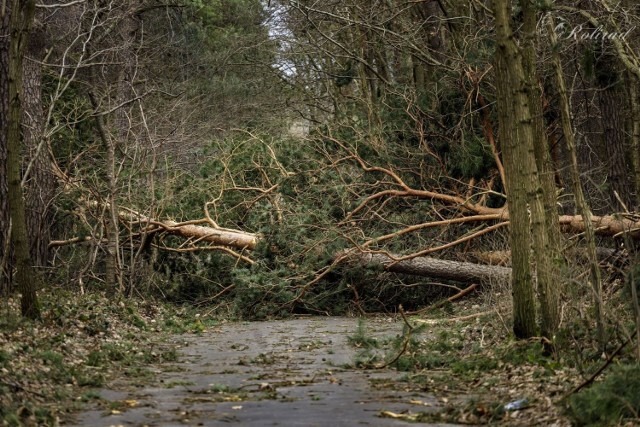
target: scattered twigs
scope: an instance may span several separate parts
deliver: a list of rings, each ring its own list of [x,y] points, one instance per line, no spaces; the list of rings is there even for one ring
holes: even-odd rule
[[[43,394],[39,392],[23,386],[19,384],[12,382],[7,381],[5,380],[1,380],[0,383],[10,387],[14,389],[16,391],[23,391],[30,394],[37,396],[41,398],[45,399],[48,397]]]

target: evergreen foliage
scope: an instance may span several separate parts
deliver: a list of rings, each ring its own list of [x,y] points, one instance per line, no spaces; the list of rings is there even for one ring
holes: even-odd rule
[[[640,413],[640,365],[636,364],[617,366],[600,382],[593,385],[589,388],[571,397],[569,401],[568,414],[578,426],[600,426],[623,425],[626,420],[637,420]]]

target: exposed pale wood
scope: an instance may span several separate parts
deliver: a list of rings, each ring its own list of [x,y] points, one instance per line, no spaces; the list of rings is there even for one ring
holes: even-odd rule
[[[256,234],[244,232],[243,231],[219,227],[214,223],[205,218],[201,219],[182,222],[178,222],[171,220],[160,220],[149,217],[132,209],[121,206],[118,215],[119,220],[129,227],[133,227],[137,226],[142,228],[144,233],[149,234],[162,232],[183,237],[189,239],[189,243],[192,244],[203,242],[230,247],[243,250],[254,250],[257,244],[259,236]],[[94,209],[101,205],[97,202],[85,202],[89,208]]]
[[[165,221],[154,221],[153,224],[161,227],[162,231],[183,237],[220,245],[228,246],[240,249],[254,250],[258,240],[258,236],[251,233],[247,233],[219,228],[214,228],[205,226],[188,224],[183,225],[174,221],[167,220]]]

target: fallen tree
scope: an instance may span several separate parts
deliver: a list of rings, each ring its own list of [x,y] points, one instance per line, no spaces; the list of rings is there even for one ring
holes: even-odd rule
[[[227,246],[247,250],[254,250],[258,240],[258,236],[251,233],[245,233],[240,231],[214,227],[198,225],[192,221],[181,223],[168,220],[163,221],[151,220],[146,221],[147,227],[137,234],[144,233],[148,235],[159,233],[165,233],[186,238],[192,243],[205,242],[217,245]],[[77,237],[64,240],[53,240],[49,243],[49,247],[58,247],[92,240],[91,236]],[[205,222],[202,219],[198,223]]]
[[[501,250],[497,251],[473,251],[465,253],[463,259],[477,263],[500,266],[508,266],[511,261],[511,254],[510,250]],[[627,259],[628,255],[624,250],[601,247],[596,247],[596,253],[597,257],[600,262],[607,262],[616,263],[623,262]],[[565,254],[565,256],[575,256],[584,261],[588,261],[584,248],[570,248]]]
[[[234,230],[217,227],[199,225],[196,223],[190,222],[180,223],[168,220],[162,221],[155,221],[149,220],[148,224],[153,227],[146,231],[152,233],[162,232],[183,237],[191,240],[191,243],[206,242],[218,245],[227,246],[243,250],[254,250],[258,241],[258,236],[255,234]],[[203,223],[207,220],[201,220],[197,222]]]
[[[198,220],[179,222],[171,220],[156,220],[129,208],[121,208],[118,213],[118,219],[129,231],[129,237],[142,239],[161,234],[175,235],[187,239],[177,248],[164,245],[153,245],[157,247],[166,250],[181,252],[205,251],[209,250],[222,251],[250,264],[255,263],[250,258],[233,250],[254,250],[258,242],[259,235],[255,234],[221,227],[210,217],[206,208],[205,213],[206,217]],[[87,236],[83,237],[76,237],[64,240],[52,240],[49,244],[50,248],[86,242],[105,242],[104,238],[97,236]],[[96,201],[85,203],[90,210],[109,205],[100,205]]]
[[[351,253],[346,256],[346,261],[355,264],[366,267],[382,268],[387,271],[399,273],[423,276],[466,283],[490,283],[498,281],[507,282],[511,279],[511,268],[471,263],[445,260],[429,257],[417,257],[407,260],[398,261],[393,254],[375,253]]]
[[[385,203],[392,198],[410,198],[427,199],[463,214],[456,217],[409,226],[381,238],[373,238],[370,242],[380,242],[388,237],[394,237],[410,232],[434,226],[444,226],[456,224],[495,221],[506,224],[509,220],[509,213],[507,205],[500,208],[486,206],[486,193],[500,194],[487,187],[483,197],[474,197],[474,187],[470,184],[469,193],[465,197],[455,194],[447,194],[443,192],[412,188],[393,169],[389,168],[368,165],[361,157],[338,140],[329,136],[325,136],[348,152],[349,156],[343,157],[340,161],[355,161],[363,171],[386,176],[389,187],[369,195],[354,209],[347,215],[344,222],[352,221],[358,213],[362,212],[373,203],[382,201]],[[592,221],[595,233],[599,235],[617,237],[625,234],[635,239],[640,239],[640,216],[621,213],[601,216],[592,216]],[[564,233],[583,233],[586,229],[583,219],[581,215],[559,215],[559,223]],[[420,252],[416,255],[424,255],[429,252]]]
[[[436,277],[464,282],[475,281],[483,282],[492,277],[505,279],[509,273],[490,266],[482,266],[478,264],[442,260],[426,257],[431,253],[456,246],[509,224],[509,216],[507,208],[491,208],[470,202],[457,196],[412,189],[406,186],[401,190],[380,192],[371,196],[348,215],[348,220],[369,202],[377,198],[414,196],[432,199],[450,207],[454,207],[467,214],[452,218],[412,225],[382,236],[375,237],[357,246],[364,250],[359,262],[380,265],[390,271]],[[178,246],[154,243],[155,247],[165,250],[183,252],[208,251],[222,251],[252,265],[254,261],[242,252],[254,250],[261,237],[257,234],[220,227],[209,215],[205,204],[205,218],[182,222],[153,218],[126,207],[121,207],[118,215],[121,225],[128,229],[130,238],[137,239],[166,235],[173,235],[186,239]],[[403,235],[428,228],[470,224],[476,222],[489,224],[470,234],[464,234],[459,238],[439,246],[427,248],[417,253],[387,257],[381,254],[367,255],[367,250],[388,240],[399,238]],[[633,238],[640,238],[640,218],[630,215],[607,215],[592,218],[597,234],[615,236],[625,234]],[[564,232],[579,233],[584,231],[584,223],[580,215],[563,215],[558,218]],[[50,241],[50,248],[89,241],[102,242],[104,237],[100,235]],[[105,204],[94,201],[83,204],[91,210],[104,209]],[[334,258],[334,265],[345,260],[343,252]],[[391,174],[399,182],[403,182],[392,172],[381,168],[384,173]],[[311,284],[322,278],[330,268],[312,280]]]

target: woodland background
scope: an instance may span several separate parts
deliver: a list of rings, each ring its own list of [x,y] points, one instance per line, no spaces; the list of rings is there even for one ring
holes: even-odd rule
[[[503,5],[511,34],[502,39],[501,24],[484,2],[270,2],[249,1],[167,2],[146,1],[37,3],[31,26],[25,4],[13,15],[10,2],[3,2],[2,68],[3,114],[1,191],[3,288],[9,293],[12,273],[23,258],[12,254],[9,234],[21,241],[20,227],[9,221],[11,183],[24,189],[24,213],[30,261],[15,273],[34,267],[47,282],[64,283],[81,291],[105,286],[125,295],[155,293],[173,301],[218,304],[241,316],[260,317],[296,312],[393,311],[399,303],[410,309],[425,305],[439,286],[426,279],[343,265],[349,254],[386,254],[394,266],[417,255],[435,254],[439,259],[509,262],[507,220],[523,209],[506,212],[505,184],[512,180],[514,205],[521,190],[532,217],[523,228],[537,251],[535,237],[545,233],[555,247],[553,282],[562,282],[566,292],[591,292],[581,288],[584,246],[596,245],[604,255],[633,250],[637,186],[640,182],[637,37],[633,37],[638,18],[635,3],[595,1],[577,5],[553,3]],[[7,161],[12,108],[18,97],[22,107],[19,154]],[[516,38],[518,58],[506,62],[520,64],[520,77],[496,67],[505,43]],[[544,195],[544,208],[556,226],[541,234],[536,226],[536,192]],[[534,143],[522,153],[518,125],[532,121]],[[527,93],[528,119],[511,118],[521,92]],[[594,213],[595,244],[582,215],[584,208]],[[537,170],[527,170],[526,150],[535,152]],[[10,70],[12,54],[24,57],[20,69]],[[542,188],[527,188],[524,168]],[[9,176],[18,158],[19,182]],[[11,92],[11,77],[24,89]],[[531,242],[515,245],[528,253]],[[571,234],[556,238],[560,226]],[[524,82],[520,92],[508,92],[520,82]]]

